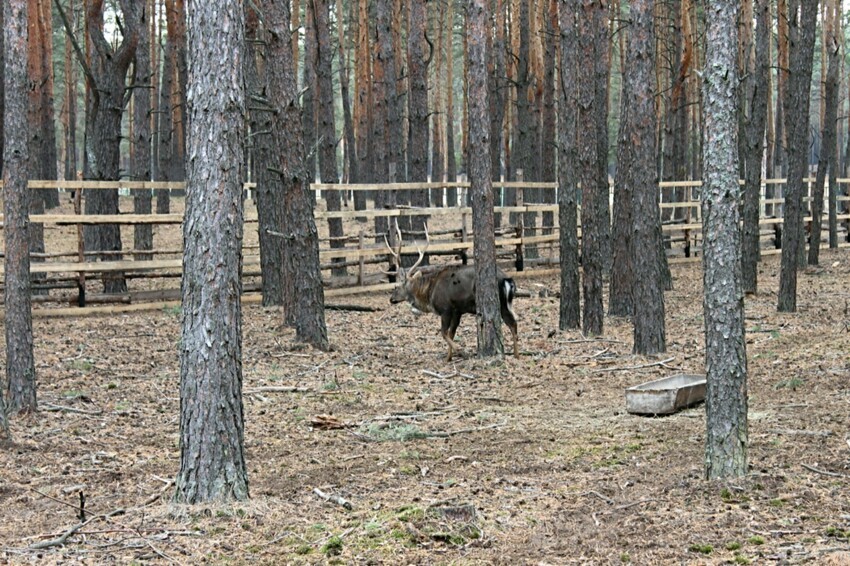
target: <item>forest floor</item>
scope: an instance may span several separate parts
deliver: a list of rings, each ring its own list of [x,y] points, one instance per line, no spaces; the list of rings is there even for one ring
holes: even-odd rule
[[[251,499],[241,504],[185,506],[170,502],[179,461],[179,309],[97,318],[35,319],[35,336],[40,412],[12,418],[13,443],[0,447],[0,563],[305,563],[373,564],[672,564],[849,564],[850,556],[850,257],[846,250],[822,253],[822,267],[800,272],[797,314],[775,312],[779,256],[767,256],[760,267],[760,293],[745,300],[749,373],[750,474],[734,482],[703,480],[704,404],[664,417],[633,416],[625,411],[624,388],[679,372],[703,373],[704,347],[700,264],[673,265],[674,290],[666,294],[668,352],[653,359],[632,355],[631,322],[608,316],[603,337],[587,340],[578,332],[559,332],[555,277],[517,280],[532,296],[514,302],[520,323],[521,355],[488,362],[475,358],[474,319],[466,316],[457,335],[464,354],[448,364],[434,315],[415,316],[406,305],[390,306],[387,293],[339,301],[374,307],[376,312],[326,311],[333,352],[321,353],[299,346],[276,308],[244,307],[243,348],[245,440]],[[315,490],[349,503],[322,499]],[[80,500],[85,496],[85,520],[80,519]]]

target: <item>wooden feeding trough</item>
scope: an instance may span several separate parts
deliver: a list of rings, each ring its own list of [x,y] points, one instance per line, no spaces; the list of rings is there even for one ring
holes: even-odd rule
[[[641,414],[662,415],[671,414],[704,400],[706,393],[706,378],[702,375],[678,374],[625,389],[626,405],[628,413]]]

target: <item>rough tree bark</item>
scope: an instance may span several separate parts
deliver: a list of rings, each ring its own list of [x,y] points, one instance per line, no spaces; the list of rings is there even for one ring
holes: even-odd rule
[[[247,500],[249,493],[244,451],[244,423],[242,398],[241,329],[241,252],[243,229],[243,211],[241,170],[243,165],[245,98],[243,76],[244,36],[244,14],[240,0],[190,0],[188,33],[190,82],[187,99],[189,117],[186,209],[184,227],[182,302],[183,306],[182,339],[180,345],[181,408],[180,415],[180,467],[177,475],[175,501],[192,504],[209,501]]]
[[[283,264],[284,260],[283,245],[271,232],[282,232],[283,220],[283,184],[276,170],[280,149],[274,146],[278,111],[272,104],[271,98],[276,94],[271,91],[267,78],[273,70],[267,58],[257,57],[257,45],[265,45],[266,37],[258,38],[259,20],[257,13],[251,9],[246,9],[246,55],[245,68],[246,86],[251,101],[249,114],[253,144],[253,173],[256,184],[255,199],[258,217],[258,234],[262,288],[262,305],[267,306],[284,304]]]
[[[291,45],[288,39],[289,5],[286,0],[262,0],[266,33],[267,79],[270,105],[276,109],[271,126],[271,146],[274,150],[269,168],[279,177],[278,182],[282,183],[284,266],[283,277],[285,314],[296,328],[296,340],[305,342],[322,351],[329,349],[328,337],[324,314],[324,299],[319,259],[319,245],[309,189],[308,175],[304,166],[304,148],[296,76]]]
[[[577,115],[577,92],[579,80],[576,19],[578,12],[578,0],[559,0],[560,56],[560,97],[558,142],[559,152],[558,185],[560,264],[561,279],[560,288],[559,329],[576,329],[580,328],[580,300],[579,259],[577,233]]]
[[[541,181],[548,182],[556,182],[557,141],[556,136],[557,125],[555,71],[558,35],[557,30],[558,23],[557,6],[557,0],[545,0],[545,5],[543,11],[545,22],[542,32],[544,49],[543,60],[543,83],[541,145]],[[554,212],[542,212],[543,235],[553,234],[554,218]],[[554,204],[556,198],[554,189],[541,189],[541,202],[547,204]]]
[[[93,0],[87,5],[86,20],[88,53],[84,54],[77,43],[73,40],[78,59],[85,72],[87,84],[86,104],[84,178],[88,180],[118,180],[120,163],[121,119],[129,99],[129,92],[125,87],[127,73],[135,55],[138,39],[138,30],[132,17],[134,5],[130,0],[121,0],[121,12],[125,15],[122,41],[116,50],[104,35],[103,0]],[[119,226],[112,223],[84,228],[84,244],[87,251],[121,251],[121,240]],[[88,214],[118,214],[118,197],[117,190],[96,190],[87,195],[84,211]],[[120,272],[104,280],[104,290],[108,293],[126,293],[126,281]],[[69,38],[73,38],[73,31],[67,18],[63,14],[63,23]],[[110,259],[121,259],[119,254]]]
[[[305,164],[309,182],[315,180],[317,155],[316,147],[317,139],[316,114],[317,83],[316,70],[318,66],[318,53],[314,6],[312,0],[307,0],[305,5],[304,44],[304,57],[302,73],[302,109],[303,139],[306,147]]]
[[[761,171],[764,154],[764,139],[767,120],[768,76],[770,63],[768,50],[770,39],[770,5],[768,0],[756,0],[754,9],[757,22],[754,50],[752,45],[745,47],[741,90],[742,100],[740,109],[742,128],[739,134],[741,138],[739,145],[744,151],[740,158],[744,171],[744,197],[742,210],[743,220],[742,245],[742,283],[745,293],[755,293],[757,289],[757,263],[759,259],[759,204],[761,184]]]
[[[630,11],[632,23],[628,43],[626,82],[625,91],[629,93],[629,105],[626,135],[631,145],[629,167],[624,174],[626,183],[630,185],[633,229],[630,243],[633,271],[634,352],[643,355],[660,353],[666,350],[664,287],[662,265],[656,258],[662,247],[657,235],[661,228],[659,205],[658,177],[655,165],[656,151],[654,100],[656,88],[653,66],[655,37],[653,17],[654,0],[633,0]]]
[[[819,154],[816,179],[812,192],[810,204],[812,217],[808,255],[808,265],[818,265],[823,218],[824,184],[828,170],[830,175],[830,191],[834,187],[835,169],[836,131],[838,102],[839,62],[840,43],[835,36],[835,19],[832,13],[833,9],[831,5],[827,11],[824,39],[825,46],[828,52],[828,63],[824,85],[825,95],[823,100],[824,108],[823,116],[822,141]],[[832,204],[836,199],[830,199],[829,219],[834,215]]]
[[[604,268],[603,247],[604,229],[603,225],[607,216],[607,177],[600,179],[599,159],[598,126],[599,103],[597,81],[602,77],[594,72],[593,79],[580,80],[577,94],[578,110],[577,120],[578,176],[581,185],[582,201],[582,257],[583,276],[582,284],[584,297],[583,312],[583,332],[588,335],[602,334],[604,317],[602,272]],[[578,21],[578,65],[585,69],[596,69],[600,36],[607,41],[607,20],[600,18],[598,12],[607,13],[604,3],[599,0],[580,0]],[[605,187],[605,199],[600,198],[598,192]],[[602,31],[596,28],[602,24]]]
[[[467,21],[466,32],[468,40],[469,87],[470,181],[471,202],[473,211],[473,223],[476,281],[475,297],[477,315],[478,357],[503,356],[501,328],[500,303],[498,295],[493,216],[493,199],[489,145],[490,126],[488,93],[486,36],[490,29],[488,0],[469,0],[467,7]]]
[[[595,117],[596,157],[597,175],[596,180],[598,188],[593,194],[596,201],[597,226],[602,269],[606,274],[610,272],[611,258],[611,225],[608,174],[608,122],[610,62],[609,17],[608,1],[601,1],[594,12],[593,35],[595,58],[593,63],[594,75],[594,93],[593,110]]]
[[[6,379],[8,390],[8,408],[14,412],[33,412],[37,410],[36,377],[34,364],[29,249],[29,211],[31,194],[27,186],[29,159],[28,143],[27,50],[28,34],[27,29],[28,17],[26,0],[9,0],[3,3],[4,96],[3,188],[5,253],[5,297]],[[8,430],[5,419],[5,406],[0,406],[3,413],[0,424],[4,430]]]
[[[166,12],[166,19],[167,35],[162,55],[162,67],[161,80],[159,86],[159,96],[155,145],[157,157],[153,165],[153,180],[158,181],[173,181],[173,161],[176,157],[173,150],[175,145],[172,141],[174,136],[173,116],[174,112],[172,101],[173,97],[176,51],[176,39],[173,32],[174,6],[174,0],[164,0],[164,8]],[[170,191],[166,189],[157,189],[156,194],[156,214],[166,214],[170,212]]]
[[[345,38],[343,19],[343,0],[336,0],[336,18],[338,30],[338,37],[339,75],[343,116],[345,162],[348,168],[348,183],[359,183],[360,176],[358,170],[359,163],[357,153],[349,90],[350,74],[349,67],[346,59]],[[356,194],[364,191],[355,191],[355,210],[357,205],[358,198]],[[364,194],[359,199],[365,206]],[[349,19],[349,32],[353,29]]]
[[[358,10],[357,44],[355,62],[356,89],[355,112],[357,126],[356,131],[356,152],[358,160],[358,182],[369,182],[374,181],[372,137],[371,132],[373,120],[372,108],[371,63],[372,59],[370,55],[369,40],[368,0],[357,0]],[[354,191],[355,210],[366,210],[366,191]]]
[[[634,166],[633,135],[629,125],[630,106],[634,103],[628,74],[637,71],[628,66],[625,74],[621,93],[619,127],[617,149],[617,166],[614,189],[612,240],[612,265],[610,279],[608,315],[613,316],[631,316],[633,312],[633,301],[632,297],[634,285],[632,235],[634,229],[632,203],[633,181],[628,178]],[[637,26],[635,8],[630,8],[630,32]],[[640,2],[634,7],[641,8]],[[653,140],[656,134],[652,131]],[[652,73],[653,83],[655,77]]]
[[[802,196],[805,186],[804,179],[807,169],[810,93],[818,0],[790,0],[788,14],[790,70],[784,103],[786,109],[795,108],[794,112],[785,112],[785,126],[788,137],[787,151],[788,159],[788,173],[784,205],[784,215],[778,308],[779,312],[795,312],[798,262],[802,240]]]
[[[503,124],[505,112],[505,103],[507,88],[506,66],[505,19],[503,0],[496,0],[493,14],[495,18],[495,28],[494,33],[488,34],[487,38],[491,45],[489,54],[491,70],[488,74],[489,88],[490,145],[489,149],[491,158],[491,179],[495,182],[500,182],[502,173],[501,155]],[[494,189],[494,203],[499,206],[501,199],[501,189]],[[494,225],[497,229],[501,224],[501,214],[497,212],[494,216]]]
[[[151,148],[150,137],[151,87],[150,41],[148,19],[151,15],[147,13],[145,2],[134,5],[133,24],[138,31],[138,45],[135,53],[133,103],[133,180],[146,182],[151,180]],[[153,250],[153,226],[142,224],[134,226],[134,250]],[[150,214],[152,206],[151,191],[147,189],[133,190],[134,214]],[[150,260],[153,256],[149,254],[135,254],[135,260]]]
[[[50,0],[28,0],[28,33],[29,37],[28,60],[28,72],[30,80],[30,103],[33,114],[29,130],[30,140],[29,145],[31,179],[53,180],[57,178],[57,167],[56,130],[54,116],[53,52],[52,45],[53,34],[51,4]],[[59,205],[58,192],[53,189],[36,190],[34,201],[40,200],[35,209],[53,208]],[[31,231],[32,245],[31,251],[43,251],[43,237],[40,245],[35,239],[39,236]]]
[[[742,476],[747,473],[747,365],[744,329],[744,307],[741,283],[738,164],[736,101],[738,84],[736,4],[725,0],[708,0],[706,19],[706,60],[703,90],[704,108],[704,178],[702,199],[704,246],[704,305],[707,389],[706,414],[705,474],[708,479]]]
[[[453,39],[454,35],[454,2],[450,1],[447,8],[448,34],[446,56],[446,82],[447,86],[446,111],[446,180],[451,183],[457,181],[457,168],[454,138],[454,89],[453,85],[454,55]],[[447,206],[458,206],[458,192],[456,187],[449,187],[446,192]]]
[[[65,81],[65,104],[64,135],[65,145],[64,168],[64,179],[69,180],[75,180],[77,168],[76,123],[77,92],[76,87],[76,67],[73,63],[73,52],[70,40],[66,38],[64,49]],[[72,28],[75,26],[75,0],[69,0],[68,11]]]
[[[407,98],[408,104],[408,144],[407,181],[412,182],[426,182],[428,174],[429,121],[428,98],[428,67],[433,55],[433,48],[429,51],[430,44],[427,38],[426,0],[410,0],[409,5],[407,55],[409,89]],[[416,207],[429,207],[429,194],[426,189],[410,191],[410,204]],[[415,233],[422,232],[428,217],[422,215],[410,217],[410,229]],[[417,258],[413,255],[409,260],[402,265],[411,265]]]
[[[333,48],[331,42],[329,11],[331,6],[328,0],[311,0],[315,32],[317,38],[316,77],[318,107],[317,117],[319,142],[319,166],[322,183],[337,184],[339,180],[336,153],[335,103],[334,99],[332,73]],[[345,247],[345,242],[341,239],[344,235],[342,218],[329,218],[328,223],[331,249]],[[329,211],[341,211],[341,196],[338,190],[322,191]],[[332,269],[333,277],[344,277],[347,273],[345,266]],[[334,264],[343,260],[335,259]]]

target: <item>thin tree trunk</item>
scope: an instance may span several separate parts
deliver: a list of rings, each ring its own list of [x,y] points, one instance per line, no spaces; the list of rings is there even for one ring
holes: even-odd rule
[[[557,155],[556,128],[557,124],[555,76],[558,30],[557,0],[545,0],[546,7],[545,11],[543,73],[543,100],[541,154],[542,154],[541,181],[548,182],[556,182],[556,161]],[[543,235],[549,235],[553,233],[554,221],[554,212],[543,212],[542,217]],[[555,189],[541,189],[541,202],[545,204],[555,204]]]
[[[43,127],[47,119],[48,108],[46,106],[48,98],[45,94],[44,88],[46,80],[44,62],[46,43],[43,37],[44,30],[41,20],[41,0],[28,0],[27,27],[28,42],[26,66],[30,88],[28,88],[29,102],[27,108],[27,123],[36,126],[27,128],[28,140],[27,179],[48,179],[55,178],[55,160],[52,178],[45,166],[48,158],[50,138],[49,129]],[[39,254],[45,252],[43,223],[29,223],[29,248],[31,254]],[[40,214],[44,213],[48,190],[37,190],[28,201],[30,214]],[[50,128],[53,128],[52,111],[52,94],[50,100]],[[43,279],[42,275],[30,275],[33,280]],[[11,405],[15,409],[14,398],[10,398]],[[36,258],[33,262],[44,261]]]
[[[503,4],[503,0],[495,0],[495,8],[493,13],[495,17],[495,29],[493,34],[487,34],[487,40],[493,44],[489,54],[490,64],[493,70],[488,74],[489,86],[489,116],[490,120],[489,147],[491,159],[491,180],[497,182],[501,180],[501,156],[503,125],[505,110],[505,93],[507,89],[505,53],[505,18]],[[496,206],[501,205],[501,190],[494,188],[494,202]],[[498,228],[501,224],[501,214],[494,214],[494,227]]]
[[[742,94],[743,98],[740,114],[742,126],[739,135],[743,143],[738,144],[745,150],[739,159],[743,165],[745,183],[744,188],[742,246],[742,285],[745,293],[755,293],[757,289],[757,263],[759,259],[759,205],[761,186],[761,172],[764,153],[764,141],[767,118],[767,101],[768,97],[767,80],[770,65],[768,49],[770,38],[770,16],[768,0],[755,0],[755,15],[757,19],[757,27],[755,37],[755,48],[751,45],[746,48],[744,55]]]
[[[598,335],[602,333],[604,317],[602,272],[604,268],[603,247],[604,230],[603,225],[608,212],[600,206],[604,202],[607,210],[607,179],[600,179],[598,134],[599,98],[597,81],[608,78],[594,72],[593,80],[579,80],[577,129],[578,133],[578,178],[581,184],[582,202],[582,257],[583,277],[582,283],[584,299],[583,312],[583,330],[586,335]],[[598,0],[581,0],[578,27],[579,65],[583,69],[596,68],[597,58],[601,56],[599,41],[603,38],[607,46],[607,21],[600,17],[599,12],[607,13],[604,4]],[[606,187],[605,198],[600,198],[599,191]]]
[[[447,87],[446,110],[446,181],[452,183],[457,181],[457,165],[455,152],[454,135],[455,122],[454,115],[454,80],[453,76],[454,64],[454,0],[449,0],[447,9],[448,37],[446,55],[446,83]],[[449,187],[446,192],[447,206],[454,207],[458,205],[458,191],[456,187]]]
[[[5,291],[6,385],[8,389],[8,408],[14,412],[33,412],[37,410],[36,375],[34,366],[28,224],[31,193],[27,186],[29,167],[28,132],[27,63],[27,29],[28,17],[26,0],[7,0],[3,5],[4,98],[3,117],[4,127],[3,156],[5,264]],[[8,427],[5,416],[6,406],[3,402],[0,426],[8,437]]]
[[[736,8],[734,3],[710,0],[707,9],[707,42],[704,89],[705,111],[705,172],[702,196],[704,247],[704,306],[707,373],[705,471],[707,479],[742,476],[747,473],[747,365],[744,329],[744,309],[741,279],[736,103],[738,83],[736,56],[737,43]]]
[[[637,73],[637,68],[628,67],[623,81],[617,150],[617,167],[614,188],[614,212],[612,234],[612,264],[610,282],[608,315],[613,316],[631,316],[633,312],[633,288],[634,284],[632,234],[634,229],[633,216],[633,181],[629,177],[633,172],[634,164],[633,129],[629,123],[630,106],[638,103],[631,89],[633,80],[628,73]],[[639,13],[635,11],[650,2],[633,3],[630,9],[630,30],[636,30],[640,33],[647,33],[636,28],[639,23],[647,24],[638,20]],[[655,80],[655,75],[650,68],[651,78]],[[655,132],[653,127],[652,136],[655,142]],[[636,64],[629,58],[629,65]],[[635,56],[629,51],[629,56]],[[652,117],[654,121],[654,107]],[[642,139],[641,143],[647,142]],[[654,171],[654,160],[652,166]]]
[[[445,174],[443,151],[444,113],[442,108],[443,100],[443,61],[445,20],[446,8],[441,1],[437,8],[437,13],[433,18],[434,34],[437,38],[436,46],[432,46],[432,59],[435,63],[434,71],[431,77],[432,90],[430,115],[431,121],[431,158],[430,177],[432,182],[443,182]],[[444,188],[431,189],[431,206],[444,207]]]
[[[498,290],[494,234],[490,155],[489,151],[474,151],[469,154],[471,203],[473,210],[473,224],[476,277],[475,299],[477,316],[478,357],[503,356],[500,309]],[[466,32],[468,37],[469,77],[469,133],[484,149],[489,147],[490,126],[488,93],[486,36],[490,28],[488,0],[469,0],[468,4]]]
[[[173,89],[175,39],[173,30],[174,8],[174,0],[164,0],[165,4],[167,36],[165,46],[162,55],[162,76],[160,84],[157,120],[157,138],[155,142],[157,149],[157,158],[154,163],[153,178],[157,181],[172,181],[172,172],[173,146],[172,139],[174,135],[173,118],[172,93]],[[166,214],[170,212],[170,191],[166,189],[157,189],[156,194],[156,214]]]
[[[134,7],[134,25],[138,31],[138,44],[135,56],[135,75],[133,95],[133,174],[134,180],[147,182],[151,180],[151,149],[150,136],[151,86],[150,44],[148,19],[151,15],[147,11],[146,2]],[[134,227],[134,250],[153,250],[153,226],[141,224]],[[150,188],[133,191],[135,214],[150,214],[152,201]],[[150,260],[153,256],[149,254],[136,254],[135,260]]]
[[[837,120],[839,61],[840,44],[837,40],[835,33],[835,18],[832,13],[835,7],[831,1],[827,11],[824,39],[825,47],[828,51],[828,62],[824,86],[825,90],[822,137],[816,180],[811,197],[811,212],[812,218],[809,247],[808,261],[809,265],[818,265],[819,259],[820,243],[823,221],[824,183],[828,170],[830,174],[830,192],[834,184],[835,175],[831,172],[837,167],[834,159],[836,144],[836,128]],[[830,198],[829,217],[834,217],[833,208],[834,199]]]
[[[358,178],[355,182],[371,182],[375,180],[373,171],[375,164],[373,160],[374,154],[371,131],[373,120],[372,108],[371,61],[369,42],[368,0],[358,0],[358,15],[357,42],[355,62],[356,88],[355,113],[357,126],[356,131],[356,153],[358,161]],[[366,191],[355,191],[354,196],[355,210],[366,210]]]
[[[245,97],[243,79],[244,15],[241,3],[234,0],[190,0],[188,37],[192,82],[187,98],[190,129],[188,133],[189,154],[201,157],[188,161],[182,285],[183,322],[180,349],[180,467],[177,474],[175,501],[192,504],[210,501],[247,500],[249,493],[244,451],[244,422],[242,396],[241,255],[243,228],[242,180]],[[222,75],[234,79],[224,81]]]
[[[77,104],[76,81],[76,66],[74,63],[71,42],[66,36],[64,50],[65,80],[65,129],[64,133],[65,141],[65,165],[64,176],[66,180],[75,180],[77,169],[76,128],[76,108]],[[68,11],[71,18],[71,25],[75,28],[75,0],[69,0]]]
[[[813,52],[815,40],[815,26],[818,9],[816,0],[803,1],[791,0],[788,15],[790,43],[790,68],[784,108],[794,108],[796,112],[787,112],[785,118],[788,141],[787,147],[789,167],[784,206],[784,222],[778,304],[779,312],[796,312],[796,297],[798,258],[800,253],[802,226],[802,198],[807,167],[808,145],[808,123]]]
[[[288,34],[289,8],[286,0],[263,0],[266,32],[267,77],[271,105],[278,110],[273,116],[271,143],[275,162],[269,166],[279,177],[276,181],[282,185],[283,234],[284,257],[283,276],[285,313],[295,326],[296,340],[305,342],[320,350],[326,351],[329,347],[327,330],[324,315],[324,299],[319,261],[319,246],[306,172],[304,168],[304,150],[296,76]]]
[[[579,255],[577,233],[577,128],[579,71],[578,66],[578,37],[576,23],[579,6],[578,0],[559,0],[560,56],[560,95],[558,140],[559,156],[558,179],[558,191],[560,282],[559,324],[561,330],[576,329],[580,328],[580,302]]]
[[[357,155],[353,120],[352,116],[349,89],[350,75],[349,67],[346,60],[345,37],[343,21],[343,0],[336,0],[336,18],[338,29],[338,35],[339,75],[344,125],[344,146],[345,154],[344,158],[348,168],[347,183],[359,183],[360,176],[358,170],[359,163]],[[355,191],[355,210],[356,208],[356,194],[363,191]],[[349,33],[353,27],[349,23]]]
[[[305,150],[306,150],[305,163],[309,183],[315,181],[317,154],[317,122],[316,118],[317,84],[316,71],[318,67],[318,53],[315,17],[315,7],[312,0],[306,0],[305,11],[304,56],[302,76],[303,93],[302,98],[302,116]]]
[[[407,178],[409,182],[427,182],[429,129],[428,124],[428,67],[434,51],[427,55],[428,43],[426,39],[426,11],[425,0],[410,0],[409,5],[407,55],[408,77],[408,101],[409,145],[408,149]],[[429,195],[427,190],[409,191],[413,207],[428,207]],[[410,219],[410,229],[416,235],[424,230],[427,216],[415,216]],[[409,260],[409,265],[415,262],[416,256],[412,256]]]
[[[330,38],[330,22],[329,18],[330,4],[327,0],[308,0],[312,5],[312,9],[317,40],[317,67],[316,72],[317,98],[319,105],[317,109],[319,144],[319,159],[320,175],[323,183],[337,184],[339,180],[336,156],[336,136],[332,69],[333,51]],[[342,218],[329,218],[328,222],[331,249],[337,249],[345,246]],[[341,196],[338,190],[323,191],[329,212],[341,211]],[[344,277],[347,273],[345,266],[332,269],[333,277]],[[339,263],[341,259],[335,258],[334,263]]]
[[[629,133],[619,139],[631,144],[629,166],[623,174],[632,200],[632,237],[630,243],[633,271],[634,352],[643,355],[660,353],[666,350],[664,287],[662,264],[656,260],[658,252],[664,250],[658,237],[661,226],[659,206],[658,177],[655,165],[656,150],[654,96],[656,91],[653,69],[653,47],[655,40],[653,14],[653,0],[633,0],[631,7],[632,24],[628,44],[626,83],[624,91],[628,93],[628,118],[625,127]]]

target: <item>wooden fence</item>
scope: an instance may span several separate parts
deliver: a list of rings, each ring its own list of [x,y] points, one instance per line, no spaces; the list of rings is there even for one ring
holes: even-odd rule
[[[36,283],[40,289],[78,289],[77,297],[38,297],[38,301],[79,301],[85,294],[86,279],[109,277],[121,272],[129,278],[178,278],[182,273],[181,249],[127,250],[120,252],[83,252],[81,226],[104,224],[133,225],[177,225],[182,223],[183,214],[137,214],[91,215],[79,213],[79,199],[75,214],[44,214],[31,216],[31,222],[57,226],[76,226],[77,251],[34,254],[31,272],[42,277]],[[380,236],[364,220],[382,217],[389,219],[424,215],[451,227],[433,231],[428,253],[467,257],[472,251],[470,221],[472,208],[432,206],[427,208],[401,207],[382,209],[329,211],[317,210],[315,217],[318,225],[333,217],[349,221],[358,230],[342,239],[344,246],[331,248],[329,237],[321,238],[320,259],[324,270],[341,265],[354,268],[355,275],[344,282],[344,286],[325,290],[328,297],[389,289],[393,284],[380,283],[380,271],[366,267],[386,260],[387,250]],[[497,232],[496,245],[501,259],[517,265],[516,257],[526,265],[556,263],[558,241],[557,204],[527,204],[523,193],[530,189],[556,189],[555,183],[502,182],[493,184],[496,189],[512,188],[516,191],[518,206],[496,206],[495,212],[502,213],[502,226]],[[660,183],[663,229],[672,261],[685,261],[700,254],[702,224],[700,205],[696,193],[702,183],[698,181]],[[132,311],[177,304],[177,289],[155,291],[141,291],[119,296],[89,295],[88,302],[117,302],[121,305],[100,308],[36,309],[36,314],[53,315]],[[131,190],[183,190],[185,185],[179,182],[83,181],[29,181],[30,189],[56,189],[69,191],[116,190],[128,195]],[[345,185],[315,184],[311,187],[319,193],[327,191],[397,191],[458,189],[460,203],[470,183],[409,183]],[[769,241],[783,222],[782,217],[769,217],[764,214],[780,211],[783,198],[762,198],[760,222],[764,248],[774,248]],[[258,277],[260,261],[256,245],[246,245],[243,254],[243,270],[246,277]],[[530,215],[538,216],[551,212],[555,219],[554,226],[543,226],[538,218],[534,228],[528,227]],[[839,220],[845,233],[850,215],[844,210],[850,197],[839,196]],[[258,302],[259,283],[246,283],[246,302]],[[246,204],[245,223],[257,223],[256,207]],[[144,253],[157,259],[111,259],[118,255],[132,256]],[[402,253],[417,253],[417,244],[409,243],[402,247]],[[670,202],[667,196],[678,189],[683,202]],[[761,192],[769,185],[783,185],[784,179],[765,180]],[[526,259],[528,248],[537,248],[537,258]],[[247,182],[244,186],[249,202],[254,185]],[[839,186],[850,184],[850,179],[838,179]],[[529,274],[555,271],[535,269]]]

